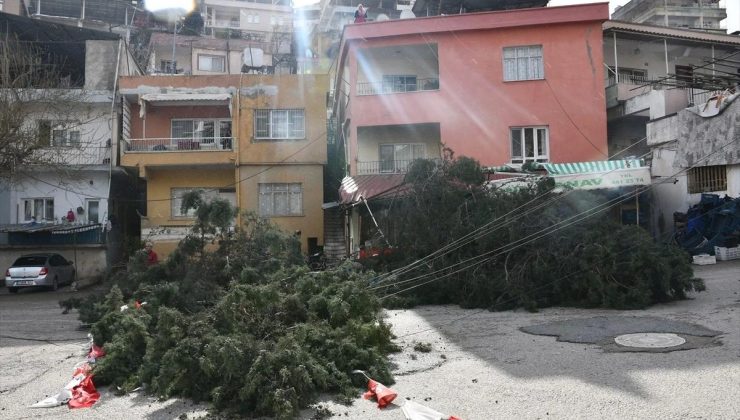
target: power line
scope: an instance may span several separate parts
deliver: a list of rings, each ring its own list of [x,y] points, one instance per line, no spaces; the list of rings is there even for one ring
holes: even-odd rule
[[[635,192],[630,192],[595,207],[591,208],[557,223],[549,228],[543,229],[539,231],[506,245],[484,253],[455,264],[425,275],[419,276],[410,280],[419,280],[436,274],[447,269],[476,260],[480,260],[474,262],[469,265],[450,273],[435,277],[433,279],[381,297],[381,299],[407,291],[463,271],[481,264],[489,259],[504,253],[510,252],[526,244],[555,232],[608,209],[620,203],[627,195],[638,194],[647,191],[658,185],[665,183],[672,178],[697,166],[702,161],[721,151],[725,148],[734,143],[734,139],[700,159],[692,166],[681,170],[666,178],[659,183],[644,187]],[[383,287],[391,287],[393,284],[382,286]],[[404,280],[403,283],[411,281]],[[594,214],[587,214],[592,211]],[[381,286],[372,289],[382,288]],[[608,204],[613,201],[614,203]]]

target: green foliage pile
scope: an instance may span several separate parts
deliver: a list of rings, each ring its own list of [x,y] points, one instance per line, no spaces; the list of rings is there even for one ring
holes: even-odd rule
[[[415,264],[413,270],[387,280],[387,287],[379,289],[388,306],[406,306],[417,303],[434,304],[456,303],[464,307],[480,307],[495,310],[524,307],[530,310],[555,305],[619,308],[643,308],[654,303],[686,298],[686,292],[704,290],[703,281],[694,278],[687,254],[674,246],[657,243],[641,227],[621,225],[606,213],[596,213],[591,210],[609,200],[605,196],[586,191],[554,192],[551,180],[538,180],[514,190],[486,188],[480,165],[474,160],[464,157],[437,162],[415,161],[406,176],[410,191],[405,199],[395,201],[387,214],[404,232],[394,240],[406,257],[400,263],[392,264],[390,269]],[[488,232],[463,245],[420,264],[415,262],[483,226],[490,226]],[[546,235],[541,234],[557,223],[565,220],[578,221]]]
[[[314,401],[320,393],[332,393],[344,401],[354,397],[363,380],[350,372],[359,368],[382,382],[393,383],[385,355],[395,350],[389,326],[379,318],[380,302],[366,287],[369,275],[343,266],[333,270],[312,273],[305,267],[296,238],[283,233],[270,223],[247,213],[244,230],[230,231],[228,225],[233,214],[222,201],[207,202],[196,196],[184,197],[184,206],[197,208],[197,222],[193,232],[163,264],[147,267],[142,255],[131,261],[126,272],[112,278],[110,290],[105,297],[88,301],[83,321],[92,323],[92,336],[108,353],[95,367],[96,383],[117,386],[125,392],[143,384],[146,390],[159,397],[182,396],[198,401],[210,401],[220,411],[240,416],[269,416],[291,418]],[[148,302],[140,310],[133,307],[133,301]],[[129,310],[120,311],[123,304],[129,304]]]

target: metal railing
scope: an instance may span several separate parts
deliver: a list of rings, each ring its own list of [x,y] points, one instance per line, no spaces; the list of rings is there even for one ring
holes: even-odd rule
[[[373,82],[365,82],[357,83],[357,95],[373,95],[399,93],[422,91],[426,91],[439,90],[439,78],[424,78],[422,79],[416,79],[416,83],[399,83],[395,81]]]
[[[377,161],[357,162],[357,174],[360,175],[383,174],[406,173],[411,165],[416,159],[411,160],[395,160]],[[431,159],[437,161],[440,159]]]
[[[172,152],[195,151],[228,151],[233,150],[233,137],[189,138],[154,138],[132,139],[124,140],[124,153],[139,152]]]
[[[42,161],[57,165],[80,165],[84,166],[103,165],[109,165],[111,162],[111,148],[104,146],[89,146],[82,144],[82,145],[51,147],[38,150],[37,155]]]
[[[618,83],[633,84],[638,85],[650,83],[653,80],[647,75],[618,74],[616,78],[613,73],[609,75],[608,82],[607,82],[609,87]]]

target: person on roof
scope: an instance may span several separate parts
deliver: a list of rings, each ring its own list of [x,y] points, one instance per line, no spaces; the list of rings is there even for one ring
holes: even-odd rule
[[[354,23],[362,23],[366,22],[367,18],[367,11],[360,2],[354,15]]]

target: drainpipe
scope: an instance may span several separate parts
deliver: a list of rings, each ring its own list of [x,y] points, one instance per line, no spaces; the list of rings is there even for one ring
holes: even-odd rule
[[[616,32],[613,32],[613,51],[614,55],[615,71],[615,76],[616,82],[618,85],[619,81],[618,65],[617,46],[617,41]]]
[[[669,71],[668,62],[667,45],[667,41],[664,37],[664,46],[665,64],[666,76],[668,75]]]

